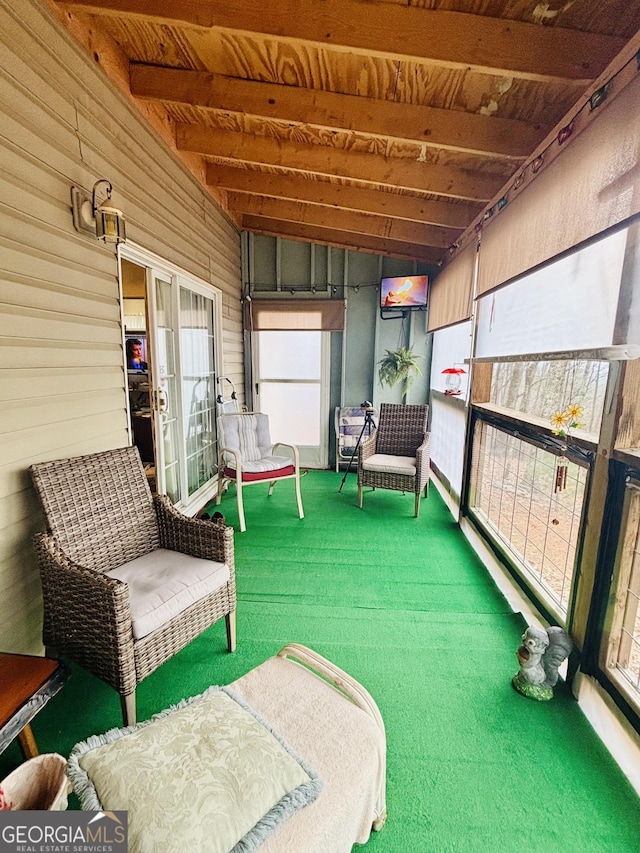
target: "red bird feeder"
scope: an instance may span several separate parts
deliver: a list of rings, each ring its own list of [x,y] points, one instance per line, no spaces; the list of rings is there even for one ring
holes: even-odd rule
[[[446,375],[446,386],[445,395],[450,396],[458,396],[461,392],[461,375],[467,372],[461,367],[452,366],[443,370],[442,373]]]

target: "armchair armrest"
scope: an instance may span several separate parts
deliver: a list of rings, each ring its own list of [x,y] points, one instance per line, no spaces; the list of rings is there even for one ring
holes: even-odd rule
[[[430,433],[425,433],[423,442],[417,450],[416,453],[416,466],[418,475],[418,479],[421,489],[425,485],[429,478],[430,468]]]
[[[54,647],[60,654],[68,654],[73,660],[117,689],[130,693],[135,687],[134,645],[132,630],[128,587],[126,583],[74,562],[63,551],[56,537],[50,534],[39,533],[33,538],[40,570],[44,605],[43,640],[45,645]]]
[[[186,517],[174,507],[166,496],[156,495],[154,501],[159,530],[161,547],[204,559],[210,559],[227,565],[232,576],[234,572],[234,532],[232,527],[222,527],[200,519]]]
[[[430,453],[430,434],[428,431],[424,436],[422,444],[418,448],[416,452],[416,459],[420,460],[423,456],[428,458]]]
[[[299,467],[299,451],[297,446],[290,444],[282,442],[278,442],[272,446],[272,452],[275,454],[276,449],[281,447],[289,449],[292,453],[293,461],[296,471]]]
[[[374,830],[380,830],[386,821],[386,735],[384,723],[377,704],[369,692],[358,682],[347,673],[325,658],[306,646],[298,644],[288,644],[277,653],[277,657],[283,658],[308,669],[315,675],[320,677],[363,711],[374,723],[378,730],[380,738],[380,764],[377,780],[376,816],[373,825]]]
[[[359,464],[375,454],[377,445],[377,431],[375,431],[365,439],[361,441],[359,451],[358,462]]]
[[[233,467],[236,472],[237,477],[241,480],[242,470],[242,458],[238,450],[225,447],[219,447],[219,469],[222,470],[226,467]],[[225,454],[229,454],[233,456],[234,462],[232,466],[228,461],[225,461]]]

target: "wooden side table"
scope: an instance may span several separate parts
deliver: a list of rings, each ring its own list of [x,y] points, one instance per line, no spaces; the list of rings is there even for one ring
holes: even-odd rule
[[[51,658],[4,653],[0,653],[0,753],[17,737],[26,760],[39,754],[30,724],[32,720],[53,695],[58,692],[70,675],[68,667],[62,662]]]

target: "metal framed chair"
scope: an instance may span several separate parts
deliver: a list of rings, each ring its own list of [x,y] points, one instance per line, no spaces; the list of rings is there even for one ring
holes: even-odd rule
[[[365,410],[359,405],[358,407],[335,407],[335,414],[336,458],[335,469],[337,473],[341,464],[348,464],[355,461],[355,455],[357,451],[358,439],[365,423]]]
[[[236,486],[240,531],[247,531],[243,503],[243,490],[245,486],[269,482],[268,496],[272,494],[276,481],[290,479],[295,480],[295,489],[299,518],[304,518],[300,484],[299,452],[296,446],[280,442],[272,445],[270,436],[268,415],[262,413],[247,412],[222,414],[218,418],[219,467],[216,503],[220,504],[223,491],[233,482]],[[285,456],[277,455],[279,448],[287,449],[290,455]]]
[[[140,682],[219,619],[225,617],[228,651],[236,649],[236,600],[233,529],[182,516],[165,496],[152,496],[137,448],[127,447],[74,458],[36,464],[31,467],[32,479],[43,506],[48,532],[36,534],[35,541],[42,582],[44,610],[43,641],[48,650],[63,655],[109,684],[120,694],[125,725],[136,723],[135,690]]]
[[[427,431],[428,405],[408,405],[381,403],[377,428],[371,436],[361,442],[358,457],[358,507],[363,508],[363,487],[389,489],[415,494],[414,511],[415,517],[419,515],[421,495],[428,496],[430,460],[430,435]]]

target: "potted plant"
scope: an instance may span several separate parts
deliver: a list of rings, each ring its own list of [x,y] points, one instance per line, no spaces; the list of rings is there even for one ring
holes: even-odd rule
[[[394,351],[386,350],[386,355],[378,362],[379,368],[378,376],[381,385],[387,385],[392,389],[398,382],[402,382],[402,403],[405,404],[409,387],[415,377],[423,374],[418,363],[421,356],[415,354],[412,349],[403,346]]]

